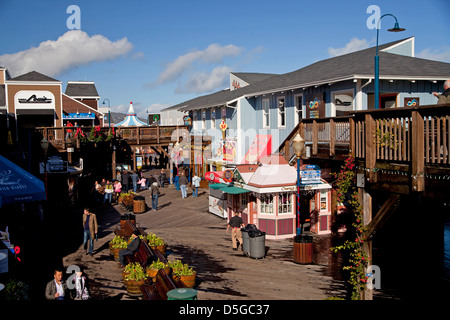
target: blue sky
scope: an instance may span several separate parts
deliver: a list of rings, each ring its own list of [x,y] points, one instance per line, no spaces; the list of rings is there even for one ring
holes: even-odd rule
[[[390,13],[396,16],[404,33],[390,33],[385,30],[393,26],[395,20],[388,16],[382,19],[379,42],[383,43],[414,36],[416,56],[450,63],[450,8],[448,0],[410,1],[357,0],[353,1],[250,0],[230,1],[177,0],[155,1],[100,1],[52,0],[36,1],[0,0],[1,41],[0,52],[0,66],[8,68],[13,77],[35,70],[63,81],[63,91],[69,80],[94,80],[102,102],[106,98],[110,99],[112,111],[125,112],[131,100],[138,114],[145,117],[146,110],[153,112],[188,99],[227,88],[229,71],[241,72],[286,73],[326,58],[376,45],[376,29],[368,29],[367,22],[373,12],[366,13],[370,5],[379,6],[381,14]],[[80,9],[81,30],[68,30],[67,20],[74,14],[65,12],[70,5],[77,5]]]

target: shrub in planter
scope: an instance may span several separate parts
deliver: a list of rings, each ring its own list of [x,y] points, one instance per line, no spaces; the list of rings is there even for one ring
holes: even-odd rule
[[[171,268],[169,264],[168,263],[166,264],[162,262],[158,259],[158,260],[151,263],[147,268],[147,275],[152,278],[154,278],[159,270],[162,269],[163,269],[169,276]]]

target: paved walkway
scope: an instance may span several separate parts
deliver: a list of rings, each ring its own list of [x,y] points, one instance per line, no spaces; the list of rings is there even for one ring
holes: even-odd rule
[[[196,285],[199,300],[236,300],[240,299],[281,300],[301,300],[312,299],[321,300],[331,296],[344,295],[344,281],[332,279],[329,272],[330,255],[317,255],[313,265],[300,265],[293,263],[292,240],[266,240],[267,256],[263,259],[254,259],[244,256],[242,252],[231,250],[231,234],[226,232],[226,221],[208,212],[208,191],[201,188],[199,198],[192,198],[190,190],[186,199],[181,199],[181,194],[173,185],[166,188],[161,188],[158,212],[150,210],[142,214],[136,215],[137,224],[148,232],[152,232],[161,237],[168,243],[168,260],[179,259],[193,267],[198,273]],[[108,299],[126,300],[135,299],[128,296],[122,281],[121,269],[109,253],[108,243],[114,236],[114,229],[118,227],[120,216],[128,211],[121,205],[115,205],[109,208],[99,210],[97,214],[100,226],[98,242],[95,242],[94,257],[86,256],[81,243],[79,249],[63,258],[64,267],[74,264],[82,266],[88,278],[94,299]],[[152,207],[148,189],[139,193],[145,196],[147,205]],[[323,237],[317,235],[313,241],[319,244]]]

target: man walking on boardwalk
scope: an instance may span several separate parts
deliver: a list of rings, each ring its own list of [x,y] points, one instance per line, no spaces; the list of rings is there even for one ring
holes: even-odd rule
[[[235,215],[235,216],[231,218],[227,226],[227,230],[226,231],[227,233],[230,227],[232,228],[232,234],[231,234],[233,250],[238,250],[237,239],[242,247],[243,242],[241,230],[244,226],[243,219],[239,216],[239,212],[237,211],[236,210]]]
[[[179,183],[182,195],[182,198],[186,198],[187,196],[187,192],[186,187],[187,189],[188,180],[184,174],[185,173],[181,173],[179,177]]]

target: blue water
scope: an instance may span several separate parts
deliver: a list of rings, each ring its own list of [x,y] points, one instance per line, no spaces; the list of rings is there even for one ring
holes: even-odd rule
[[[443,269],[443,280],[449,283],[450,283],[450,221],[446,221],[444,225],[444,244],[443,261],[442,265]]]

